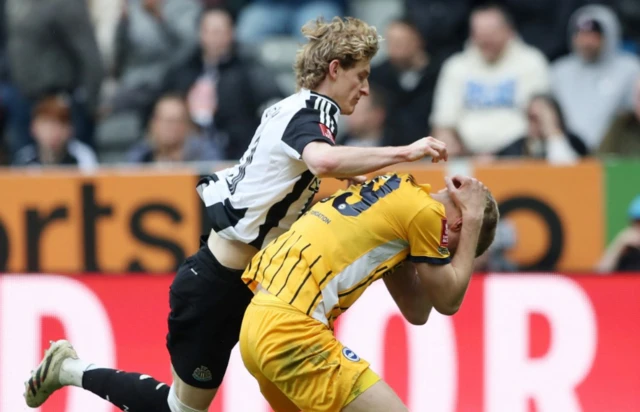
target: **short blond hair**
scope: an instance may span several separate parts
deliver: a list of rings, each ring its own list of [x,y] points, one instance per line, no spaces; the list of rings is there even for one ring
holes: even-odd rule
[[[342,68],[347,69],[351,68],[361,61],[370,61],[377,52],[381,38],[378,34],[376,28],[358,19],[350,17],[345,18],[335,17],[327,23],[322,18],[306,23],[301,31],[308,41],[297,53],[294,69],[296,77],[296,88],[316,89],[327,75],[330,62],[338,59]]]
[[[492,194],[487,190],[485,201],[484,215],[476,250],[476,257],[478,257],[485,253],[494,241],[497,227],[500,218],[500,214],[498,205]]]

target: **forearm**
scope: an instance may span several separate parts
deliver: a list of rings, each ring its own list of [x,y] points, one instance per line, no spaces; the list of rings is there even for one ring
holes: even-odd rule
[[[406,262],[393,273],[384,277],[383,279],[388,290],[401,311],[406,320],[413,324],[418,325],[426,323],[433,306],[426,293],[414,266],[411,262]]]
[[[451,307],[457,309],[461,305],[472,276],[474,267],[475,254],[481,226],[482,222],[482,218],[470,219],[464,218],[464,221],[457,250],[451,264],[455,274],[448,289],[448,301]]]
[[[367,174],[392,165],[406,161],[408,156],[406,147],[380,147],[366,148],[343,146],[331,146],[327,145],[324,149],[324,153],[315,153],[320,159],[307,163],[313,173],[320,177],[332,177],[339,178]]]

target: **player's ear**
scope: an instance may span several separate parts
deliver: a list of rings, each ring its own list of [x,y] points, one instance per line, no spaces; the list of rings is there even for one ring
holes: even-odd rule
[[[329,67],[328,75],[332,80],[336,80],[338,75],[338,72],[340,68],[340,62],[336,59],[335,59],[330,62]]]
[[[455,232],[460,232],[462,228],[463,220],[462,222],[462,217],[460,217],[458,218],[452,222],[450,222],[448,223],[449,229],[450,231]]]

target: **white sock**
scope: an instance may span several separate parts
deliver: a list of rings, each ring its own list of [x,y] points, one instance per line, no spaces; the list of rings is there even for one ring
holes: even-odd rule
[[[206,410],[202,410],[202,411],[191,408],[180,401],[177,396],[173,384],[170,388],[170,390],[167,401],[169,407],[172,412],[207,412]]]
[[[67,358],[63,362],[61,366],[59,379],[61,384],[67,386],[71,385],[82,388],[82,379],[85,371],[98,368],[93,364],[89,363],[80,359]]]

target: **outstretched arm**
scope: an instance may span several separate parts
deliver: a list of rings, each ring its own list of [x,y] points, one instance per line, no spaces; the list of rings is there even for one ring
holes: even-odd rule
[[[430,155],[434,162],[447,159],[447,150],[443,143],[431,137],[427,137],[419,140],[410,145],[397,147],[374,147],[368,148],[344,146],[333,146],[321,141],[315,141],[306,145],[302,154],[302,159],[307,165],[310,171],[319,177],[333,177],[337,178],[355,176],[370,173],[391,165],[418,160]]]

